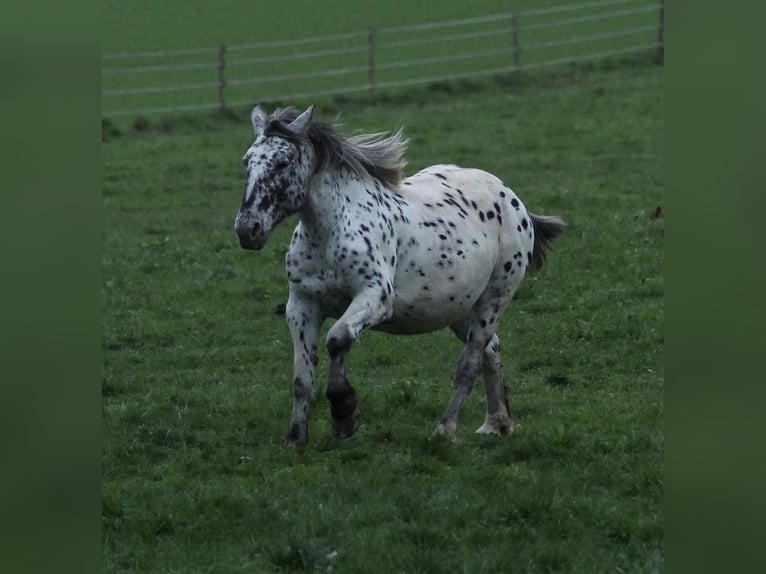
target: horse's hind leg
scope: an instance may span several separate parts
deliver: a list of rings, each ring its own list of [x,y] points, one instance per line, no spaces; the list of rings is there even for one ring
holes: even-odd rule
[[[474,334],[469,330],[465,339],[465,345],[458,362],[454,377],[453,393],[446,410],[433,435],[442,436],[454,441],[456,436],[458,418],[477,378],[481,365],[483,344],[480,339],[474,338]]]
[[[484,348],[481,360],[481,371],[484,383],[486,398],[486,415],[484,423],[476,432],[483,434],[510,434],[513,429],[513,425],[507,398],[507,390],[503,376],[499,337],[495,333]],[[468,335],[468,327],[466,322],[453,324],[451,328],[458,338],[465,343]]]
[[[485,292],[479,298],[465,318],[451,326],[452,330],[466,343],[458,363],[454,379],[453,394],[446,411],[439,423],[434,434],[446,436],[454,440],[457,427],[457,419],[481,369],[483,373],[487,395],[487,417],[479,432],[500,432],[504,434],[510,432],[511,424],[508,410],[499,351],[499,339],[495,333],[503,313],[509,304],[518,285],[518,281],[509,284],[503,266],[500,271],[492,277]]]
[[[499,337],[495,334],[485,348],[482,361],[482,373],[486,394],[486,414],[484,423],[475,432],[482,434],[496,434],[507,435],[513,431],[513,424],[507,394],[507,389],[503,374]]]

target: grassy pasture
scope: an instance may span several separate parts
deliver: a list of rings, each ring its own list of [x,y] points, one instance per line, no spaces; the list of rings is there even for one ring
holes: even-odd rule
[[[266,1],[255,4],[246,0],[220,0],[214,3],[203,0],[167,0],[161,3],[127,3],[120,0],[105,0],[103,11],[104,32],[102,41],[104,52],[151,51],[216,46],[222,42],[229,44],[247,44],[360,31],[372,26],[390,27],[444,20],[470,18],[506,12],[510,10],[524,10],[563,5],[565,0],[514,0],[512,7],[505,0],[473,0],[469,2],[452,2],[393,0],[377,1],[361,0],[291,0],[287,2]]]
[[[274,310],[287,299],[283,260],[293,221],[283,223],[260,254],[240,251],[231,226],[244,186],[239,160],[252,138],[248,117],[199,117],[152,123],[146,131],[111,133],[103,145],[103,570],[109,572],[651,572],[663,570],[663,270],[664,218],[654,216],[662,202],[663,69],[641,65],[611,69],[574,69],[521,85],[492,81],[434,86],[370,106],[351,99],[317,109],[321,119],[340,113],[348,129],[379,132],[402,125],[410,139],[408,174],[438,161],[481,167],[501,176],[534,212],[564,215],[570,225],[541,273],[525,281],[501,324],[500,334],[517,430],[510,439],[473,435],[483,418],[482,388],[478,383],[462,415],[458,445],[428,440],[448,400],[459,343],[447,332],[411,337],[366,333],[353,349],[347,370],[360,399],[364,426],[350,441],[332,439],[323,389],[327,373],[326,355],[322,357],[309,446],[294,451],[281,447],[291,407],[291,346],[285,322]]]

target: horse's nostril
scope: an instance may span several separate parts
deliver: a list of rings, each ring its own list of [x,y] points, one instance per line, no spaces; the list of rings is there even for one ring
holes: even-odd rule
[[[260,230],[261,228],[261,224],[257,222],[253,225],[252,229],[252,233],[253,235],[257,234]]]

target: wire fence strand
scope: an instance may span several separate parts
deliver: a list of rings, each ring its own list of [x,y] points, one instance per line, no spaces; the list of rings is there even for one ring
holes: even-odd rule
[[[597,0],[572,4],[563,4],[536,9],[398,26],[380,27],[328,35],[201,48],[108,53],[102,54],[102,117],[129,116],[234,108],[260,102],[292,101],[366,92],[373,98],[380,91],[425,84],[506,73],[525,74],[532,70],[655,51],[657,63],[664,62],[664,0]]]

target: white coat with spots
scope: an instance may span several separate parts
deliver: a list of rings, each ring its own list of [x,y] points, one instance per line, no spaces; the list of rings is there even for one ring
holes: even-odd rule
[[[309,406],[314,387],[320,325],[329,317],[338,318],[328,333],[326,343],[331,363],[326,395],[330,401],[334,435],[348,438],[359,428],[360,418],[356,393],[346,377],[344,362],[354,340],[369,328],[403,335],[449,328],[465,343],[454,376],[453,394],[434,434],[454,439],[461,410],[479,373],[483,375],[486,392],[486,418],[477,433],[509,434],[513,426],[502,369],[497,328],[502,315],[526,273],[542,266],[550,242],[565,228],[559,217],[532,215],[510,188],[489,172],[450,165],[433,165],[403,180],[405,141],[400,133],[345,136],[331,125],[312,121],[313,106],[299,115],[295,109],[279,109],[269,116],[258,106],[251,115],[256,139],[243,158],[248,180],[235,226],[242,248],[260,250],[272,229],[287,216],[297,212],[300,218],[285,259],[290,292],[285,312],[294,346],[293,409],[287,440],[288,445],[304,444],[308,439]]]

